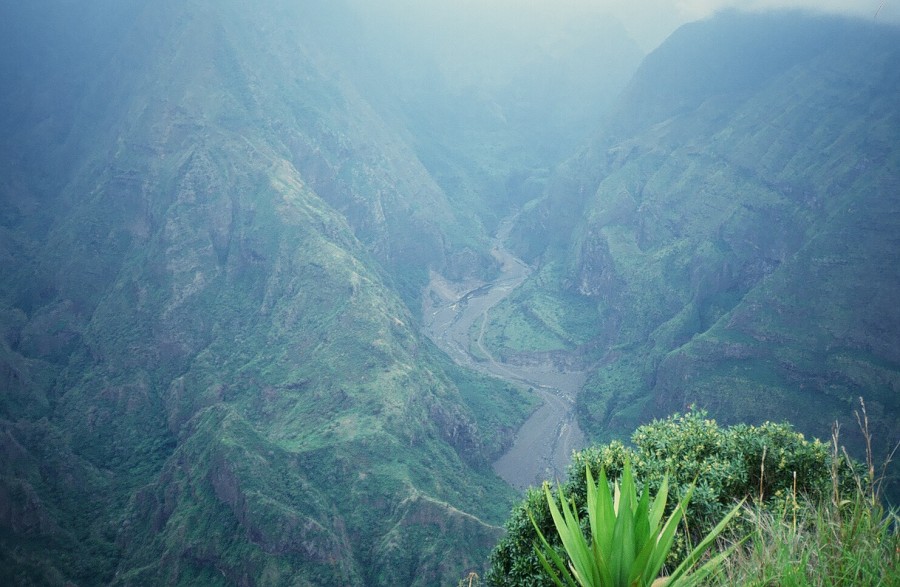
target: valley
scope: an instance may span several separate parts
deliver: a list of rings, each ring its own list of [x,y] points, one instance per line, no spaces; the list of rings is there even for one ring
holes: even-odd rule
[[[544,402],[528,419],[517,432],[512,446],[493,464],[494,470],[507,482],[520,489],[539,484],[544,479],[562,478],[572,452],[584,446],[584,436],[575,417],[575,396],[586,380],[586,371],[567,368],[562,362],[546,357],[536,356],[526,364],[503,361],[494,356],[484,343],[485,330],[493,308],[512,294],[531,274],[532,268],[511,253],[504,245],[517,216],[513,215],[502,222],[495,236],[491,253],[500,268],[498,275],[491,281],[450,282],[434,271],[423,295],[423,332],[459,364],[528,388]]]
[[[639,425],[697,406],[722,423],[787,422],[808,436],[827,437],[832,421],[842,420],[851,455],[861,455],[851,407],[864,395],[878,452],[900,436],[900,109],[900,38],[895,27],[789,12],[766,15],[731,12],[684,26],[646,56],[616,19],[555,5],[529,15],[524,2],[503,10],[485,2],[453,20],[426,3],[297,0],[154,2],[143,0],[10,3],[0,11],[0,431],[0,585],[455,585],[470,572],[483,576],[523,488],[563,478],[572,450],[628,437]]]

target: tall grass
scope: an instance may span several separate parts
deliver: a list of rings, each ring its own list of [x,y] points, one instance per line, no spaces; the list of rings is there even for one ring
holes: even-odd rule
[[[861,493],[837,506],[830,502],[816,504],[804,500],[799,503],[797,515],[772,512],[749,506],[745,514],[756,527],[745,547],[736,551],[726,561],[719,578],[710,585],[792,586],[900,586],[900,543],[897,532],[897,515],[892,512],[886,512],[878,505],[873,506]]]
[[[834,490],[830,496],[816,501],[796,493],[786,498],[779,512],[756,505],[747,506],[743,516],[754,528],[748,541],[727,559],[721,574],[709,585],[790,586],[854,586],[900,586],[900,519],[896,510],[885,508],[879,496],[884,476],[876,476],[865,404],[860,399],[861,413],[857,413],[857,419],[867,442],[867,457],[864,470],[856,466],[839,443],[839,427],[835,425],[832,436],[832,478]],[[839,478],[839,464],[843,458],[854,471],[855,488],[848,494],[838,490],[844,480]]]
[[[638,429],[632,439],[636,447],[630,450],[619,442],[575,454],[575,465],[584,470],[584,477],[571,470],[568,484],[553,496],[547,484],[543,492],[531,491],[507,525],[508,535],[495,552],[488,584],[497,586],[658,585],[684,580],[712,586],[900,586],[900,512],[885,506],[880,495],[892,453],[878,475],[864,402],[857,417],[868,451],[863,464],[851,459],[840,443],[840,427],[834,426],[831,445],[806,441],[786,425],[741,426],[722,430],[699,414],[679,416]],[[680,528],[681,547],[672,543],[659,511],[656,500],[667,493],[669,481],[681,475],[675,495],[694,498],[671,509]],[[728,521],[727,539],[717,548],[702,552],[708,542],[699,538],[712,528],[715,536]],[[644,551],[668,551],[660,578],[660,556],[637,556]],[[614,495],[610,495],[606,474],[609,469],[618,472]],[[693,576],[678,576],[681,563],[698,566]],[[728,512],[741,498],[749,505],[739,506],[740,516]],[[630,470],[634,462],[642,463],[641,479]],[[594,485],[592,470],[600,471],[600,482]],[[560,543],[549,543],[558,534]],[[683,478],[695,478],[688,486]]]

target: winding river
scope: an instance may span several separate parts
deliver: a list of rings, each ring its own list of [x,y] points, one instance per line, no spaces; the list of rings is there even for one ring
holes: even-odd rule
[[[545,479],[562,479],[572,451],[583,447],[584,438],[574,416],[574,400],[586,377],[584,371],[568,369],[549,359],[537,359],[526,365],[505,362],[494,356],[484,344],[485,327],[489,322],[491,310],[524,282],[532,269],[505,248],[504,243],[514,221],[515,217],[505,220],[499,227],[491,252],[501,267],[500,275],[491,282],[451,282],[433,272],[424,296],[424,333],[459,364],[529,388],[543,400],[543,404],[530,416],[518,431],[510,449],[493,463],[494,470],[510,484],[520,489],[541,483]]]

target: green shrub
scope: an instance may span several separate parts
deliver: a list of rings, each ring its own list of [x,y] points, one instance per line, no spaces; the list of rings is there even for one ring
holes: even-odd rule
[[[584,471],[587,466],[596,477],[603,468],[611,479],[620,477],[626,460],[632,463],[639,492],[646,487],[652,494],[657,492],[668,473],[672,501],[682,500],[692,483],[696,486],[685,516],[688,534],[681,531],[676,538],[670,563],[683,558],[689,550],[689,546],[711,530],[742,499],[749,498],[766,510],[782,511],[786,500],[795,495],[807,495],[812,499],[831,494],[832,458],[828,446],[816,440],[808,441],[786,424],[741,425],[722,428],[700,411],[693,411],[639,427],[631,437],[632,447],[616,441],[575,453],[562,491],[577,504],[581,518],[585,516],[586,481]],[[539,491],[530,490],[512,513],[507,523],[507,533],[492,553],[490,570],[485,581],[491,585],[549,586],[553,584],[534,552],[533,544],[539,538],[526,513],[531,511],[538,529],[546,536],[551,547],[563,555],[546,501]],[[838,471],[850,468],[845,462],[838,462]]]
[[[884,476],[876,477],[868,419],[864,401],[860,398],[861,413],[855,413],[867,445],[865,468],[853,462],[839,443],[839,427],[836,423],[832,433],[831,471],[832,491],[830,495],[800,496],[792,494],[780,511],[755,505],[748,508],[745,515],[753,530],[745,547],[738,550],[727,562],[724,572],[711,585],[750,585],[754,586],[787,585],[802,587],[844,586],[849,587],[884,587],[900,586],[900,518],[895,510],[885,508],[880,499]],[[885,471],[890,461],[890,455],[884,466]]]

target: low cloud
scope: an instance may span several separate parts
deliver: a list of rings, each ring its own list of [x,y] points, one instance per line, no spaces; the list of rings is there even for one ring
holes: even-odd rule
[[[526,29],[535,22],[552,22],[571,18],[573,14],[585,11],[608,14],[618,19],[645,51],[651,51],[682,24],[707,17],[720,10],[731,8],[744,10],[799,9],[845,15],[886,22],[900,23],[900,0],[619,0],[382,0],[376,3],[365,0],[351,0],[366,10],[376,12],[393,11],[411,22],[426,21],[439,23],[440,28],[474,20],[485,28],[503,27],[509,29]]]
[[[621,20],[632,35],[647,51],[651,50],[680,25],[707,17],[720,10],[731,8],[755,11],[779,9],[799,9],[858,17],[886,22],[900,23],[900,0],[645,0],[639,3],[628,0],[567,0],[598,10],[609,12]]]
[[[747,10],[765,10],[783,8],[804,9],[832,13],[874,18],[892,18],[896,20],[900,15],[900,1],[896,0],[747,0],[677,0],[678,10],[687,17],[701,18],[723,8],[739,8]]]

